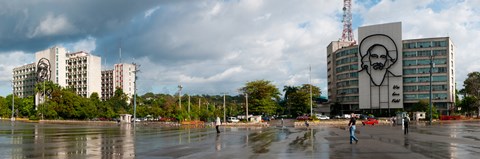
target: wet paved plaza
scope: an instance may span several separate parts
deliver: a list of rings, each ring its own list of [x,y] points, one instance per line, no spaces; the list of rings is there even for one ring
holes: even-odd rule
[[[299,128],[275,126],[260,128],[239,128],[235,127],[221,128],[222,133],[217,134],[214,128],[161,127],[155,124],[144,125],[120,124],[86,124],[82,123],[60,124],[30,123],[20,122],[0,121],[0,158],[199,158],[203,159],[218,158],[366,158],[413,158],[417,159],[426,158],[478,158],[480,154],[480,121],[468,122],[445,122],[431,126],[417,125],[411,126],[409,135],[404,135],[400,125],[395,127],[387,125],[363,126],[357,126],[359,140],[358,144],[349,144],[349,135],[345,127],[321,126],[316,126],[308,128],[303,127]]]

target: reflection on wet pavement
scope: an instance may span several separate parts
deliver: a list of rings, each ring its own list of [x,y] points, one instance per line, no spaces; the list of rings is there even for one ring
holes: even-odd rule
[[[477,143],[480,139],[480,124],[476,122],[457,122],[438,124],[430,126],[418,126],[412,125],[410,134],[404,136],[401,127],[395,127],[382,125],[368,126],[359,126],[357,136],[360,140],[358,144],[349,144],[348,137],[348,131],[344,127],[319,126],[307,128],[281,127],[251,128],[222,128],[222,133],[218,134],[213,127],[201,128],[175,127],[171,128],[160,127],[153,125],[138,125],[134,126],[130,124],[46,124],[0,121],[0,158],[206,158],[346,158],[476,158],[480,153],[480,147]]]

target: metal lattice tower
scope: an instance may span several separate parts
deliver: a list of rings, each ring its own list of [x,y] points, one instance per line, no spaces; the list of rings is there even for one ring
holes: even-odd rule
[[[352,21],[351,4],[351,0],[344,0],[343,15],[343,21],[342,19],[343,25],[343,29],[341,41],[347,42],[351,42],[355,43],[355,42],[352,30]]]

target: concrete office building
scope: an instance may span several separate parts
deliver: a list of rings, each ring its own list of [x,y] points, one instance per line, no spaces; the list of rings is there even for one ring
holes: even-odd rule
[[[91,94],[95,92],[101,97],[102,93],[101,86],[101,57],[95,56],[83,51],[79,52],[71,53],[67,54],[67,74],[66,72],[67,77],[66,81],[69,88],[73,88],[77,94],[83,97],[90,97]]]
[[[36,66],[35,62],[30,64],[24,65],[13,69],[13,87],[15,95],[21,98],[32,96],[34,95],[36,79]]]
[[[21,66],[13,69],[13,81],[16,92],[15,94],[20,97],[26,97],[31,95],[35,95],[34,89],[38,79],[38,65],[42,65],[42,67],[47,67],[48,73],[44,72],[46,80],[57,84],[62,87],[66,88],[67,87],[74,88],[77,94],[84,97],[89,97],[93,92],[97,92],[101,97],[101,58],[82,51],[74,53],[68,53],[66,48],[54,46],[54,47],[43,50],[35,53],[36,62],[31,64]],[[40,95],[36,95],[36,104],[42,103],[44,97],[40,97]]]
[[[406,40],[402,40],[401,22],[362,27],[359,28],[359,45],[353,42],[335,41],[328,45],[327,50],[328,92],[329,101],[332,105],[332,113],[345,114],[352,112],[359,113],[372,113],[378,115],[388,116],[402,109],[409,110],[420,100],[429,100],[430,55],[433,55],[434,66],[432,76],[432,102],[442,114],[448,114],[448,110],[453,108],[455,99],[454,46],[449,37],[427,38]]]
[[[114,69],[112,70],[108,70],[102,71],[102,92],[105,98],[101,99],[106,100],[113,96],[115,91],[119,88],[121,88],[126,95],[130,98],[133,97],[134,92],[135,76],[135,70],[136,64],[120,63],[114,65]]]
[[[103,70],[105,71],[101,71],[101,77],[102,83],[101,81],[102,87],[102,98],[100,98],[104,101],[113,97],[115,91],[114,82],[114,75],[113,75],[114,70]]]

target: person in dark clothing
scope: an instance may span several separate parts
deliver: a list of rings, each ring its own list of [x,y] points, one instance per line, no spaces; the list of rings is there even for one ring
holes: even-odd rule
[[[351,116],[350,121],[348,125],[350,130],[350,143],[351,145],[354,139],[356,143],[358,143],[358,139],[355,136],[356,122],[356,118],[355,114],[352,113]]]
[[[405,116],[404,119],[404,133],[405,135],[408,134],[409,124],[410,118],[407,116]]]

